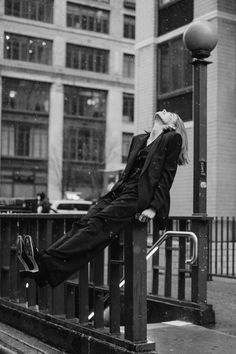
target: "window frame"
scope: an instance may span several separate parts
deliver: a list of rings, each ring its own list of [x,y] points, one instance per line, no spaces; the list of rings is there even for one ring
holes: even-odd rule
[[[105,34],[109,34],[110,20],[110,12],[107,10],[99,8],[86,6],[87,5],[78,4],[67,2],[66,14],[67,18],[67,27],[90,31],[97,33]],[[71,22],[71,25],[69,25],[69,18]],[[76,23],[80,24],[77,27]]]
[[[94,72],[104,74],[109,74],[109,50],[102,49],[93,47],[82,46],[70,43],[66,43],[66,67],[68,68],[81,70]],[[77,63],[74,66],[73,63]]]
[[[46,0],[48,1],[42,0],[5,0],[4,11],[5,15],[17,17],[26,19],[36,21],[47,23],[53,23],[53,14],[54,0]],[[14,14],[14,5],[18,3],[19,8],[18,13],[19,14]],[[33,12],[35,12],[35,18],[31,17]],[[43,9],[43,18],[44,19],[40,18],[42,16],[42,12],[40,15],[40,13]],[[28,6],[28,15],[26,15],[27,13],[26,9]],[[32,7],[34,10],[36,11],[32,11]],[[7,9],[8,6],[8,11]]]
[[[134,94],[125,92],[123,92],[123,96],[122,105],[123,103],[122,110],[122,121],[126,123],[133,123],[134,121],[134,98],[135,100]],[[125,118],[126,117],[128,118]]]
[[[126,78],[130,79],[134,79],[135,75],[135,55],[127,53],[123,53],[123,77]],[[131,60],[132,58],[132,62]]]
[[[178,111],[182,113],[182,120],[187,121],[192,120],[192,109],[193,81],[192,68],[191,64],[192,60],[190,53],[184,47],[181,36],[177,36],[166,41],[159,43],[157,47],[157,59],[158,57],[157,64],[158,66],[157,71],[159,79],[157,82],[157,110],[164,109],[162,108],[168,109],[168,104],[170,104],[174,107],[178,108]],[[169,76],[169,80],[167,80],[169,86],[165,91],[161,91],[161,87],[163,83],[162,76],[165,72],[162,65],[161,52],[161,48],[165,46],[168,48],[168,55],[163,62],[168,64],[166,71]],[[178,40],[181,45],[182,55],[181,59],[182,59],[183,70],[181,71],[180,69],[176,70],[173,64],[173,60],[175,63],[175,65],[181,65],[181,60],[179,63],[177,58],[176,60],[176,52],[175,54],[176,47],[178,51]],[[180,82],[183,84],[178,87],[174,87],[174,74],[177,73],[181,75],[181,79]],[[179,76],[176,81],[179,84]]]
[[[166,41],[158,44],[157,48],[158,54],[158,77],[160,78],[158,81],[158,87],[157,93],[158,91],[158,97],[172,96],[181,92],[187,92],[192,91],[193,87],[192,81],[190,85],[184,86],[164,92],[161,91],[161,74],[163,73],[163,69],[161,63],[161,52],[160,47],[167,45],[170,50],[171,48],[171,53],[168,58],[169,64],[168,72],[171,78],[170,80],[171,82],[171,87],[173,84],[173,71],[175,71],[172,64],[176,57],[173,52],[173,42],[177,42],[178,39],[182,45],[183,53],[183,61],[185,64],[187,60],[186,57],[189,56],[189,61],[190,59],[191,61],[191,56],[189,52],[185,49],[180,36],[177,36]],[[181,79],[182,83],[185,81],[185,71],[181,71],[182,75]],[[190,65],[190,61],[189,62],[189,68],[191,68],[192,73],[192,69]],[[167,60],[164,61],[167,62]]]
[[[6,77],[2,77],[2,84],[3,88],[2,97],[2,129],[5,133],[1,140],[2,146],[2,156],[9,158],[21,158],[46,160],[48,157],[48,126],[49,110],[50,88],[49,84],[43,82],[12,78]],[[38,104],[37,97],[42,98],[42,92],[45,92],[45,98],[48,103],[47,111],[45,110],[37,110],[36,108]],[[20,106],[16,105],[11,107],[11,95],[16,95],[20,93],[18,100],[20,102]],[[19,134],[20,130],[24,137],[24,139],[20,139]],[[35,110],[28,109],[35,105]],[[28,144],[25,139],[27,134],[28,134]],[[23,96],[24,86],[26,90]],[[44,104],[40,100],[39,105]],[[23,146],[19,147],[23,140]]]
[[[13,60],[17,60],[32,63],[43,65],[52,65],[52,57],[53,41],[47,39],[35,37],[27,36],[8,32],[4,32],[4,59]],[[46,47],[44,53],[40,52],[42,47]],[[43,56],[43,60],[37,60]],[[33,52],[34,55],[30,56]],[[15,50],[17,45],[17,51]],[[42,43],[40,47],[40,42]]]
[[[135,38],[135,16],[124,14],[123,19],[123,37],[127,39],[131,39],[134,40]]]

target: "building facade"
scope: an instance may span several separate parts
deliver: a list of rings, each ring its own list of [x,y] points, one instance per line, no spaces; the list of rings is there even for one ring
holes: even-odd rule
[[[196,19],[208,20],[216,27],[218,35],[218,45],[211,54],[209,59],[212,63],[208,65],[207,82],[207,214],[213,216],[235,216],[236,210],[236,190],[235,186],[236,164],[236,44],[236,1],[230,0],[138,0],[136,6],[136,38],[135,63],[136,77],[135,106],[135,130],[138,134],[151,127],[154,111],[164,108],[176,112],[183,118],[188,132],[190,163],[187,167],[179,167],[171,193],[171,215],[191,215],[193,211],[193,134],[192,99],[193,91],[191,57],[183,44],[182,39],[183,34],[190,22]]]
[[[31,197],[42,191],[46,192],[50,199],[61,199],[66,191],[76,191],[81,193],[83,198],[94,199],[116,178],[118,170],[122,170],[127,157],[127,152],[134,129],[134,78],[135,0],[120,1],[112,0],[4,0],[0,0],[1,56],[0,60],[1,70],[1,111],[1,162],[0,197]]]

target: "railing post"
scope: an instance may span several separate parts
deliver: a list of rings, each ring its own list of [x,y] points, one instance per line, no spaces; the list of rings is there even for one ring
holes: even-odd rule
[[[125,248],[125,297],[124,295],[125,302],[124,306],[125,320],[125,339],[135,342],[145,342],[147,337],[147,320],[146,283],[146,259],[147,227],[146,223],[141,223],[136,221],[126,229],[124,238]]]
[[[136,346],[136,351],[140,352],[151,353],[155,352],[155,342],[147,342],[147,268],[146,264],[147,242],[147,224],[134,221],[133,224],[129,225],[124,232],[125,264],[125,273],[124,308],[125,339],[133,342]]]
[[[110,259],[109,268],[110,274],[109,278],[110,298],[110,332],[113,334],[120,334],[120,310],[121,306],[120,293],[120,289],[119,285],[120,281],[120,270],[122,262],[120,259],[120,239],[117,235],[113,240],[110,246]]]
[[[136,221],[126,229],[124,238],[125,252],[125,297],[124,295],[125,302],[124,306],[125,320],[125,339],[135,342],[146,342],[147,330],[147,313],[146,290],[146,254],[147,232],[147,225]]]
[[[193,232],[197,235],[198,239],[198,259],[197,263],[192,266],[192,301],[203,305],[207,305],[207,287],[208,265],[208,238],[209,222],[209,218],[205,217],[200,217],[192,221],[192,226]]]

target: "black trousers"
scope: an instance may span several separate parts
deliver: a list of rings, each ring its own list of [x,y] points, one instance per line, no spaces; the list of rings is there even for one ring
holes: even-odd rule
[[[101,198],[95,206],[93,206],[86,216],[80,221],[74,223],[72,229],[65,235],[54,243],[46,250],[40,253],[39,258],[40,267],[39,268],[39,277],[47,280],[51,286],[55,287],[65,280],[89,261],[93,259],[98,253],[108,245],[114,235],[119,233],[127,224],[133,221],[135,214],[139,212],[137,191],[138,190],[129,184],[123,187],[119,190],[111,193],[106,197]]]

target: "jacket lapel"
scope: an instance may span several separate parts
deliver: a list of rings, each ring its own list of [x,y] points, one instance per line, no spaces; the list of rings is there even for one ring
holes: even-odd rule
[[[163,135],[163,133],[159,135],[154,142],[148,154],[142,170],[141,172],[141,176],[144,173],[148,166],[153,156],[156,151],[158,146],[161,142]]]
[[[149,135],[147,134],[143,134],[139,136],[138,136],[130,155],[125,171],[127,173],[129,172],[132,167],[132,166],[139,151],[142,146],[143,146],[145,140],[146,142],[147,140]]]

